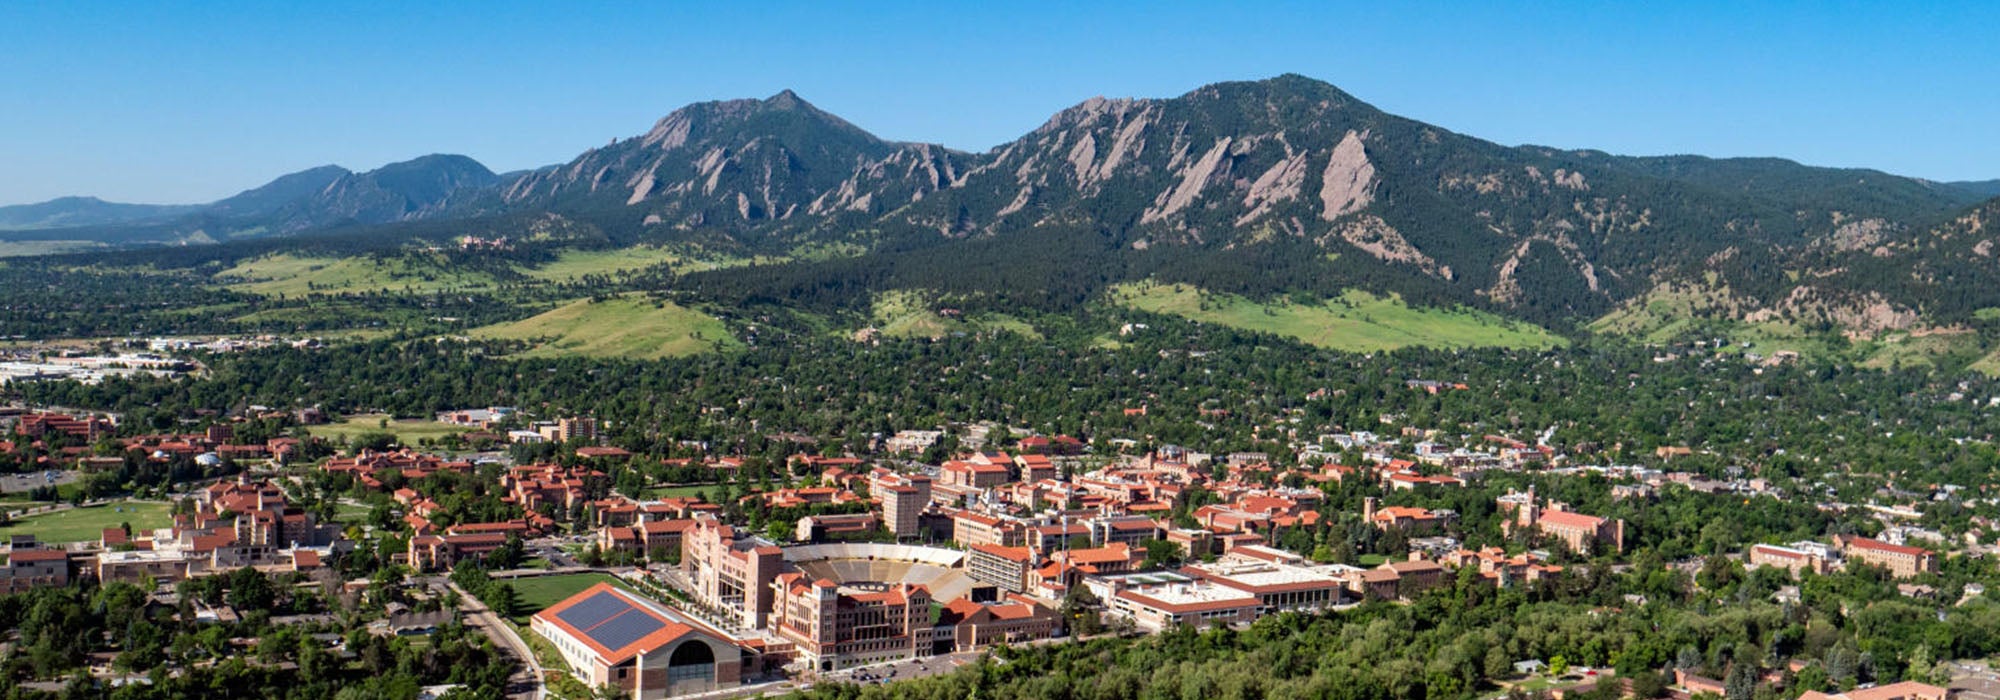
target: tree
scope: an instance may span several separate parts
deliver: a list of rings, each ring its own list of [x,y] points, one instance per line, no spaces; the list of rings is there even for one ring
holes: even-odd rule
[[[1642,671],[1628,676],[1631,681],[1630,690],[1632,695],[1637,698],[1655,698],[1664,695],[1668,686],[1665,677],[1659,673],[1648,671]]]
[[[1753,700],[1757,685],[1757,668],[1752,664],[1741,660],[1731,665],[1724,678],[1725,699],[1730,700]]]
[[[397,441],[396,436],[388,432],[370,431],[356,435],[350,442],[350,449],[352,454],[358,454],[362,451],[367,450],[379,451],[386,450],[395,445]]]
[[[1148,539],[1143,544],[1146,555],[1143,567],[1148,569],[1161,568],[1166,568],[1178,565],[1182,560],[1182,550],[1180,546],[1170,541],[1162,539]]]
[[[1856,683],[1860,668],[1859,654],[1844,646],[1838,646],[1829,650],[1823,660],[1826,674],[1831,685],[1843,689],[1851,688]]]
[[[1074,636],[1088,636],[1102,631],[1103,625],[1098,612],[1102,602],[1085,586],[1076,586],[1067,592],[1059,609],[1059,617]]]
[[[266,575],[253,567],[242,567],[231,573],[228,578],[228,592],[226,598],[229,605],[244,611],[269,610],[276,601],[276,593],[270,581]]]
[[[1910,652],[1904,675],[1904,679],[1928,683],[1935,682],[1941,674],[1937,673],[1932,653],[1928,645],[1919,645]]]
[[[525,545],[519,535],[510,533],[503,544],[488,554],[486,558],[487,568],[499,570],[518,568],[525,559]]]
[[[489,599],[485,601],[496,614],[503,617],[513,617],[520,611],[522,603],[517,590],[509,582],[502,582],[490,587]]]

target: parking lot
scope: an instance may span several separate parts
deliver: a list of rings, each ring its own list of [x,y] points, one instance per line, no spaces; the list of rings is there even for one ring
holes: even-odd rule
[[[76,481],[79,473],[75,470],[53,471],[32,472],[24,474],[13,474],[0,477],[0,492],[10,493],[25,492],[40,487],[67,484]]]
[[[841,681],[861,684],[882,683],[949,673],[979,656],[976,652],[964,653],[921,658],[877,665],[826,674],[823,680],[832,681]]]

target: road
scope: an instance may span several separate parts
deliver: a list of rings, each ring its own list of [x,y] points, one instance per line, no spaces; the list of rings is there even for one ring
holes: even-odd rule
[[[509,689],[521,688],[525,690],[510,693],[510,697],[526,700],[540,700],[546,696],[545,671],[531,648],[519,636],[513,628],[468,592],[447,580],[445,584],[461,598],[461,609],[466,615],[468,624],[482,629],[497,646],[508,651],[522,661],[521,668],[510,681]]]

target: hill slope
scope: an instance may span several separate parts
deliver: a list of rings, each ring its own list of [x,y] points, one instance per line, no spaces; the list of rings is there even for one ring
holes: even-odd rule
[[[1866,170],[1814,168],[1783,160],[1615,156],[1596,151],[1504,146],[1382,111],[1324,82],[1287,74],[1269,80],[1217,83],[1168,99],[1087,99],[1020,138],[980,155],[881,139],[785,91],[768,98],[698,103],[672,112],[643,134],[585,152],[566,164],[499,176],[463,156],[429,156],[359,174],[326,167],[289,176],[171,225],[125,231],[140,240],[177,242],[338,230],[400,246],[397,223],[478,221],[482,235],[536,236],[535,223],[554,213],[618,246],[690,244],[742,259],[793,258],[793,264],[694,274],[701,289],[742,299],[805,300],[863,308],[875,292],[929,288],[986,300],[1063,307],[1101,296],[1110,286],[1152,278],[1255,299],[1302,291],[1330,300],[1356,289],[1422,306],[1479,308],[1558,329],[1589,321],[1655,292],[1696,283],[1729,289],[1738,314],[1830,321],[1873,333],[2000,305],[2000,284],[1961,290],[1945,282],[1986,279],[1976,250],[1928,252],[1936,234],[1978,200],[1979,183],[1942,184]],[[1964,297],[1946,305],[1925,296],[1941,293]],[[107,240],[82,230],[66,239]]]
[[[670,302],[649,300],[638,296],[621,296],[603,300],[581,299],[520,321],[473,329],[473,337],[531,341],[537,345],[526,356],[537,357],[575,355],[601,357],[654,358],[687,355],[741,346],[720,320]]]
[[[889,144],[784,92],[769,99],[696,104],[673,113],[648,132],[508,184],[501,195],[506,207],[544,207],[604,217],[659,237],[719,230],[742,245],[783,248],[832,239],[866,248],[902,250],[1058,228],[1103,235],[1116,251],[1175,249],[1248,258],[1307,258],[1244,292],[1271,293],[1340,277],[1340,286],[1490,308],[1541,321],[1595,317],[1662,283],[1716,271],[1773,300],[1786,291],[1752,270],[1807,268],[1843,237],[1910,236],[1973,200],[1968,190],[1876,172],[1808,167],[1777,159],[1640,158],[1532,147],[1505,147],[1383,112],[1325,83],[1290,74],[1269,80],[1215,84],[1169,99],[1092,99],[1064,111],[1033,132],[984,154],[963,154],[932,145]]]
[[[199,205],[171,205],[131,204],[108,202],[92,197],[66,197],[33,204],[0,206],[0,230],[31,230],[120,224],[162,219],[196,210]]]

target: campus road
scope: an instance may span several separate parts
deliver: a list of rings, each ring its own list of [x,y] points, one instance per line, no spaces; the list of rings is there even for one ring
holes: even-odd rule
[[[446,579],[443,583],[459,595],[461,602],[461,611],[466,613],[468,624],[482,629],[497,646],[508,651],[522,661],[521,668],[510,681],[510,688],[525,688],[519,692],[511,693],[510,697],[526,700],[541,700],[546,697],[545,672],[532,650],[519,636],[514,629],[471,594]]]

